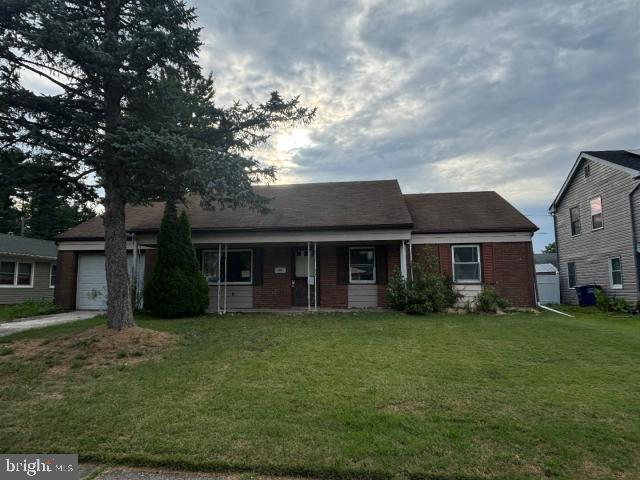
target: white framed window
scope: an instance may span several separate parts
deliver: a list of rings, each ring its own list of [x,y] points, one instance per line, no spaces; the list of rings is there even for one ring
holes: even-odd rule
[[[452,261],[453,281],[456,283],[477,283],[481,282],[481,273],[480,250],[479,245],[452,245]]]
[[[591,218],[592,226],[592,230],[598,230],[603,228],[603,213],[602,198],[599,196],[590,201]]]
[[[375,247],[349,247],[349,273],[350,283],[357,284],[372,284],[376,283],[376,274],[375,251]]]
[[[577,284],[577,275],[576,266],[575,262],[570,262],[567,264],[568,274],[568,284],[569,288],[574,288]]]
[[[202,265],[203,273],[209,284],[213,285],[218,283],[218,272],[220,272],[220,283],[225,283],[235,285],[248,285],[252,284],[253,272],[253,253],[252,249],[230,249],[227,253],[226,266],[225,270],[225,262],[224,249],[220,253],[220,258],[218,250],[204,250],[202,253]]]
[[[621,256],[615,257],[609,257],[609,273],[610,285],[612,289],[622,289],[623,287]]]
[[[50,271],[49,286],[50,288],[54,288],[55,287],[56,275],[56,264],[51,264],[50,267]]]
[[[296,278],[300,278],[315,277],[316,273],[316,263],[313,248],[309,253],[306,248],[300,248],[295,250],[295,268],[294,273]]]
[[[33,263],[6,261],[0,261],[0,288],[33,288]]]
[[[578,235],[581,233],[580,210],[579,206],[575,206],[570,209],[570,213],[571,235],[574,236]]]

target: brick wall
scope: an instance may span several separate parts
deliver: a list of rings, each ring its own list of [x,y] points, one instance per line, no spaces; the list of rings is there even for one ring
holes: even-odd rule
[[[329,308],[347,308],[348,304],[348,285],[337,285],[336,246],[318,246],[319,276],[319,284],[320,292],[319,297],[319,306]]]
[[[498,292],[505,297],[516,307],[535,306],[534,281],[534,269],[532,245],[530,242],[512,242],[508,243],[493,243],[494,257],[495,287]]]
[[[253,307],[270,309],[291,308],[291,280],[292,276],[291,253],[291,247],[264,247],[263,284],[254,286],[253,293]],[[287,271],[285,274],[275,274],[275,266],[285,266]]]
[[[494,286],[499,293],[510,301],[514,307],[528,307],[535,306],[535,281],[532,246],[531,242],[499,242],[481,244],[481,263],[483,283]],[[452,275],[451,244],[439,244],[437,245],[413,245],[413,252],[414,260],[418,260],[426,251],[437,251],[441,273]]]
[[[58,250],[56,269],[56,280],[54,294],[54,300],[56,305],[65,310],[71,310],[75,309],[76,293],[77,267],[77,252],[73,251],[64,251]]]
[[[387,279],[391,279],[396,270],[400,265],[400,244],[392,244],[387,246]],[[388,295],[387,297],[388,280],[386,284],[377,284],[378,292],[378,306],[382,308],[389,308]]]

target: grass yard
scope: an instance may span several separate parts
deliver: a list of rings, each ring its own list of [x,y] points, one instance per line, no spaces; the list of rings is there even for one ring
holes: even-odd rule
[[[54,305],[52,301],[40,300],[31,300],[18,304],[4,305],[0,305],[0,323],[17,320],[26,317],[50,314],[59,312],[59,308]]]
[[[80,334],[101,321],[90,320],[19,334],[3,340],[0,361],[0,452],[78,452],[83,460],[216,471],[226,470],[325,477],[488,478],[640,478],[640,319],[586,313],[572,319],[549,314],[472,315],[419,317],[374,313],[303,316],[246,315],[165,321],[141,316],[140,326],[177,335],[175,343],[158,355],[128,364],[125,352],[108,366],[93,367],[80,342],[72,347],[79,351],[71,369],[56,372],[56,351],[27,360],[18,356],[22,343],[48,345],[58,338]]]

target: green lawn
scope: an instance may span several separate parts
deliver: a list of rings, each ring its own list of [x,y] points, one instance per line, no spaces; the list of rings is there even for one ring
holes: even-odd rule
[[[155,359],[130,367],[77,368],[57,377],[48,372],[50,358],[16,361],[11,352],[0,357],[0,452],[79,452],[81,459],[137,465],[148,464],[200,470],[230,470],[325,477],[485,478],[640,478],[640,319],[588,313],[573,319],[550,314],[477,315],[414,317],[392,314],[344,314],[305,316],[247,315],[164,321],[140,317],[140,326],[177,333],[179,344]],[[24,338],[42,338],[43,342],[96,325],[97,319],[20,334],[2,348],[9,352]]]
[[[0,305],[0,323],[4,322],[13,321],[21,318],[40,315],[44,315],[58,312],[59,308],[54,305],[52,301],[39,300],[39,301],[32,300],[20,304]]]

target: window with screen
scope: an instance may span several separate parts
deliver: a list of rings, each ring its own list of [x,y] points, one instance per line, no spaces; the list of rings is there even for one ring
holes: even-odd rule
[[[375,283],[376,279],[375,274],[375,247],[352,247],[349,251],[350,256],[349,269],[351,283]]]
[[[611,288],[616,289],[622,289],[623,287],[622,270],[621,259],[618,255],[618,257],[612,257],[609,259],[610,281]]]
[[[227,252],[226,267],[224,250],[220,253],[216,250],[211,250],[203,251],[202,263],[203,273],[209,284],[218,284],[218,272],[220,272],[220,283],[243,284],[252,284],[252,271],[253,267],[252,260],[252,250],[248,249],[242,250],[230,250]]]
[[[476,283],[481,281],[480,249],[478,245],[457,245],[452,247],[453,279],[455,283]]]

